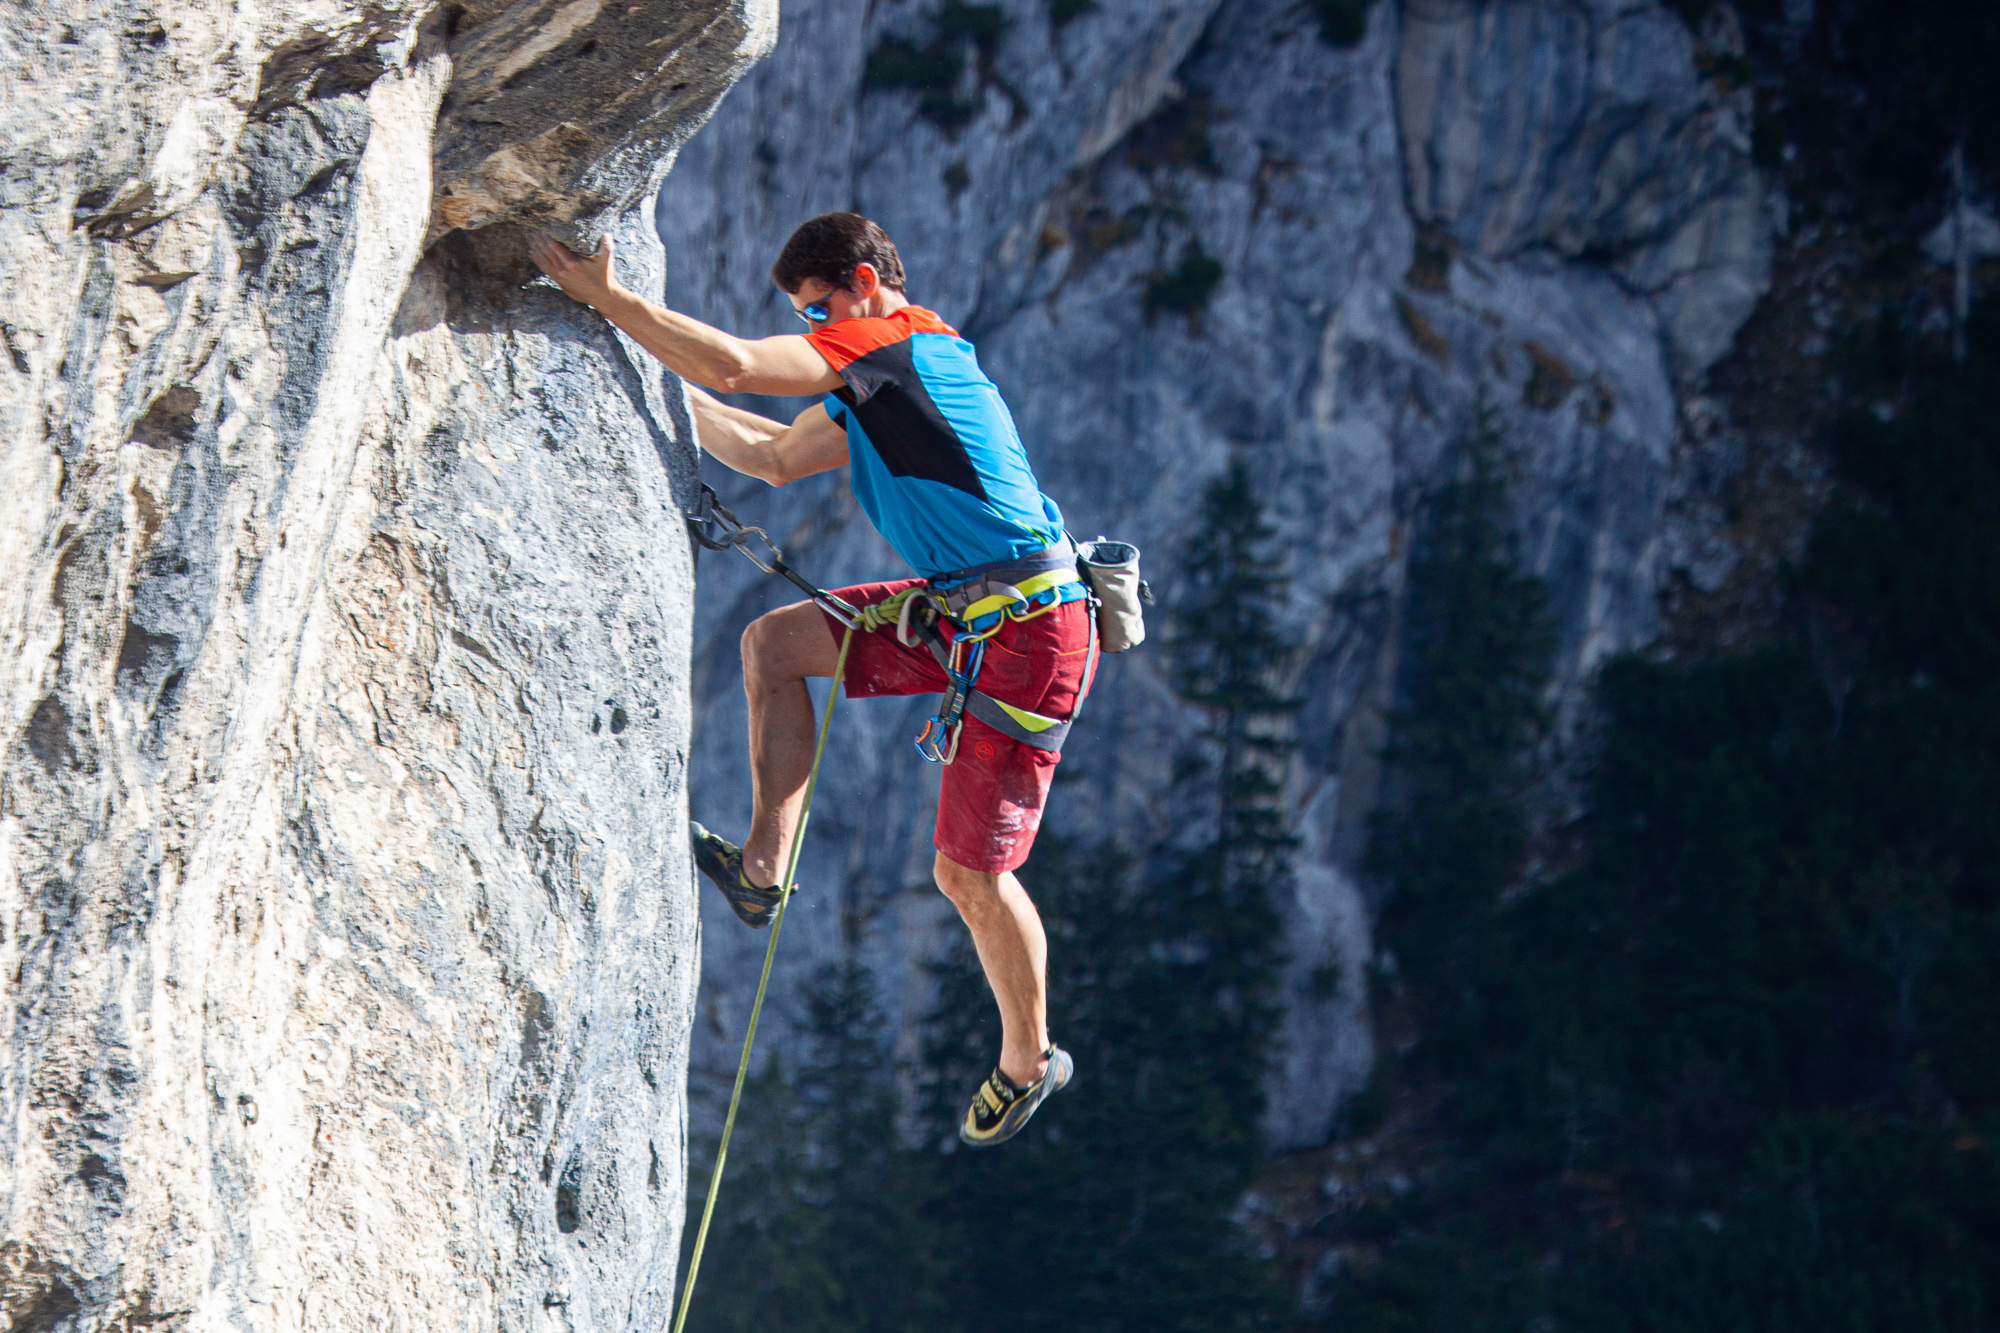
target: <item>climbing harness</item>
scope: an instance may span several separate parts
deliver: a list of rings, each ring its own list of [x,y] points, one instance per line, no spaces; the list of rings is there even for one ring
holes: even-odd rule
[[[947,678],[946,691],[915,741],[919,754],[930,763],[952,764],[967,714],[1002,734],[1036,749],[1059,753],[1094,681],[1098,642],[1098,600],[1078,570],[1076,546],[1065,537],[1060,543],[1030,555],[940,575],[861,610],[861,628],[876,629],[894,625],[900,642],[907,646],[923,645],[932,655]],[[1020,623],[1049,613],[1062,604],[1061,588],[1082,583],[1090,635],[1085,676],[1069,718],[1053,718],[997,699],[975,687],[987,642],[1009,622]],[[949,622],[955,632],[947,639],[940,622]]]
[[[672,1333],[683,1333],[751,1060],[753,1046],[788,904],[796,888],[795,879],[820,770],[852,640],[860,619],[859,611],[843,600],[814,587],[784,564],[782,553],[761,529],[743,526],[704,483],[702,509],[688,516],[692,532],[705,548],[719,551],[735,547],[765,572],[778,573],[806,591],[813,601],[841,621],[844,628],[827,705],[819,728],[813,760],[805,788],[760,977],[747,1026],[740,1060]],[[754,535],[767,549],[768,564],[745,544]]]
[[[1067,537],[1038,553],[938,575],[879,602],[858,608],[814,586],[785,563],[781,551],[762,528],[742,524],[704,482],[698,508],[687,516],[693,538],[709,551],[739,550],[761,570],[785,577],[844,627],[876,632],[894,626],[899,642],[928,649],[947,678],[947,688],[914,742],[919,754],[930,763],[953,763],[966,716],[971,715],[1003,735],[1044,752],[1060,752],[1094,681],[1101,605],[1091,581],[1079,571],[1077,546]],[[1088,606],[1089,641],[1086,675],[1069,718],[1053,718],[997,699],[975,688],[987,641],[1008,623],[1030,620],[1057,609],[1061,588],[1081,583]],[[955,632],[947,638],[939,622],[949,620]],[[1136,548],[1130,551],[1136,579]]]

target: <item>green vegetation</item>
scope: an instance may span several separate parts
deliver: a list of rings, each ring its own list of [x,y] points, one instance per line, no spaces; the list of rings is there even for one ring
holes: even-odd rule
[[[1402,706],[1391,715],[1392,741],[1384,756],[1399,777],[1399,812],[1381,819],[1371,844],[1372,870],[1395,887],[1377,925],[1380,935],[1413,978],[1433,974],[1469,931],[1476,931],[1517,874],[1527,841],[1521,796],[1532,773],[1526,761],[1548,721],[1541,700],[1554,643],[1540,582],[1518,572],[1507,527],[1506,496],[1498,438],[1484,425],[1464,450],[1461,473],[1434,497],[1419,532],[1409,572],[1408,675]]]
[[[1286,888],[1292,843],[1281,823],[1278,780],[1293,703],[1279,686],[1291,648],[1277,631],[1281,575],[1245,468],[1238,464],[1209,486],[1197,532],[1182,555],[1183,586],[1168,643],[1178,688],[1209,725],[1179,764],[1174,796],[1184,841],[1131,853],[1108,845],[1079,849],[1045,833],[1025,873],[1051,934],[1051,1025],[1079,1063],[1076,1085],[1051,1101],[1022,1136],[995,1152],[966,1152],[954,1140],[955,1123],[998,1048],[998,1024],[984,979],[965,940],[940,963],[914,1108],[899,1105],[872,985],[861,967],[829,967],[812,983],[805,1061],[795,1073],[770,1062],[750,1089],[690,1325],[706,1333],[779,1327],[798,1333],[959,1328],[996,1320],[1025,1333],[1176,1331],[1230,1333],[1284,1326],[1289,1304],[1234,1217],[1261,1160],[1262,1073],[1278,1012],[1274,998],[1279,927],[1272,896]],[[907,1109],[915,1143],[900,1141],[896,1123]]]
[[[931,21],[936,36],[922,47],[908,38],[884,37],[870,53],[863,71],[862,87],[866,91],[910,91],[917,96],[919,114],[949,134],[956,134],[979,112],[980,97],[962,98],[958,93],[971,54],[982,94],[989,83],[1000,84],[992,66],[1009,21],[998,4],[971,4],[961,0],[945,0]]]
[[[1771,643],[1707,661],[1615,661],[1603,673],[1604,747],[1573,869],[1522,883],[1524,766],[1540,731],[1541,593],[1509,568],[1492,468],[1445,496],[1412,578],[1412,681],[1392,752],[1410,798],[1383,829],[1378,865],[1393,888],[1380,931],[1399,964],[1381,999],[1411,1019],[1422,1040],[1381,1072],[1393,1101],[1428,1112],[1435,1167],[1423,1187],[1372,1220],[1377,1251],[1337,1292],[1328,1328],[1373,1330],[1987,1330],[2000,1307],[2000,783],[2000,308],[1979,314],[1964,367],[1886,321],[1842,357],[1848,407],[1829,435],[1840,484],[1792,581],[1797,616]]]
[[[1319,24],[1322,39],[1333,46],[1345,48],[1355,46],[1365,37],[1367,14],[1375,0],[1311,0],[1312,8]]]
[[[1164,311],[1187,317],[1191,328],[1198,328],[1199,316],[1205,309],[1224,276],[1224,268],[1220,261],[1202,251],[1198,242],[1190,241],[1179,264],[1172,270],[1156,270],[1145,275],[1144,309],[1149,320]]]

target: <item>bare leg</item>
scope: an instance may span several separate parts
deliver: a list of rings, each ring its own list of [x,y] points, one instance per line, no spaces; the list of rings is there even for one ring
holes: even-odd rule
[[[997,1001],[1003,1024],[1000,1070],[1015,1084],[1025,1086],[1040,1078],[1046,1068],[1047,1034],[1045,982],[1047,944],[1039,913],[1012,871],[997,874],[970,870],[940,853],[935,859],[934,874],[941,891],[955,904],[971,933],[983,969]]]
[[[744,874],[755,886],[774,886],[782,875],[810,767],[815,739],[815,716],[805,681],[809,677],[832,677],[839,654],[822,612],[812,603],[802,602],[765,614],[745,629],[741,644],[748,709],[749,741],[753,783],[753,815],[749,834],[744,844]]]

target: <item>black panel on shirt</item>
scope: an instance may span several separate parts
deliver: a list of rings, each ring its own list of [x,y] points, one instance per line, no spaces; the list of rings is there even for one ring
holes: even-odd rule
[[[890,474],[935,481],[957,488],[984,502],[989,497],[963,443],[934,402],[915,367],[911,340],[906,338],[874,350],[848,364],[840,373],[847,385],[833,394],[855,414]]]

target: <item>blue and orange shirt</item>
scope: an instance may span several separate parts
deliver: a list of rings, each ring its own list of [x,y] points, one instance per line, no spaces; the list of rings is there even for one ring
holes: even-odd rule
[[[824,401],[830,417],[847,429],[853,493],[877,529],[914,570],[928,577],[1031,555],[1061,540],[1065,526],[1058,506],[1041,492],[1006,403],[978,364],[974,347],[933,312],[911,304],[885,317],[845,319],[805,335],[845,382]]]

